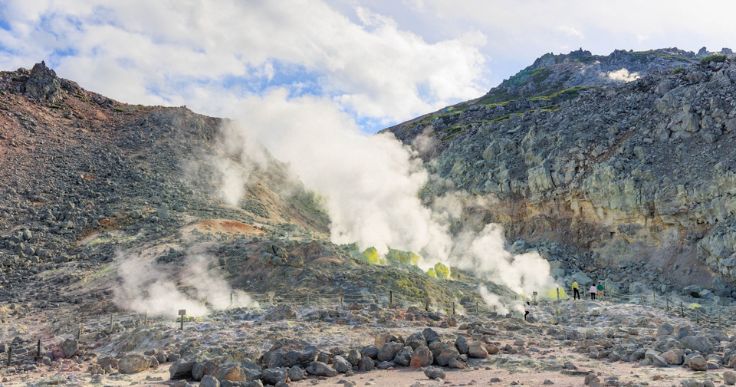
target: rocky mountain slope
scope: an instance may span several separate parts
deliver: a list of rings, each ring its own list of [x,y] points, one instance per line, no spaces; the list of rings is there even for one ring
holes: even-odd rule
[[[184,107],[153,107],[124,104],[82,89],[73,82],[59,78],[41,62],[31,69],[0,73],[0,298],[4,302],[43,308],[78,306],[87,314],[112,308],[115,289],[119,287],[118,267],[126,256],[144,257],[145,271],[180,272],[187,269],[192,251],[209,254],[211,267],[224,274],[222,279],[236,288],[256,293],[274,292],[278,295],[296,294],[301,289],[387,298],[391,288],[400,297],[451,299],[462,296],[462,284],[446,286],[409,267],[374,267],[358,258],[355,246],[340,246],[329,243],[329,220],[314,196],[287,175],[286,167],[275,161],[252,172],[245,197],[237,206],[226,205],[214,192],[219,172],[205,160],[214,153],[223,120],[196,114]]]
[[[479,99],[461,103],[387,129],[419,151],[436,178],[424,193],[427,202],[450,190],[462,190],[494,199],[491,206],[469,208],[467,216],[502,223],[516,250],[535,248],[555,262],[575,261],[591,276],[608,279],[630,290],[669,289],[707,296],[712,294],[691,284],[703,285],[722,296],[733,295],[736,270],[736,63],[728,48],[719,53],[700,52],[696,54],[673,49],[642,52],[616,51],[607,56],[596,56],[582,50],[565,55],[547,54]]]

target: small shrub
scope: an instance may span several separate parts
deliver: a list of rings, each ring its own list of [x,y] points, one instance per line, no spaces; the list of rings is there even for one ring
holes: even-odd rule
[[[434,268],[429,268],[427,271],[427,275],[432,278],[437,278],[437,275]]]
[[[701,64],[707,64],[711,62],[725,62],[727,58],[726,55],[722,54],[711,54],[701,59]]]

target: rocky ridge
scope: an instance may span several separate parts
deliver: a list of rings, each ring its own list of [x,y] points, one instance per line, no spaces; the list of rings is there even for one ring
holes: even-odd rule
[[[623,290],[670,289],[699,295],[701,290],[687,285],[705,286],[721,296],[733,296],[736,267],[735,166],[736,106],[736,61],[728,48],[714,54],[703,50],[697,54],[670,49],[641,52],[616,51],[609,56],[596,56],[580,50],[566,55],[546,55],[478,100],[465,102],[387,129],[404,142],[416,146],[435,178],[425,191],[426,202],[449,192],[464,191],[490,199],[491,207],[468,206],[466,218],[502,223],[516,250],[538,249],[559,268],[573,261],[590,277],[605,278]],[[605,75],[616,69],[638,76],[618,81]],[[572,272],[557,271],[558,277],[567,278]]]

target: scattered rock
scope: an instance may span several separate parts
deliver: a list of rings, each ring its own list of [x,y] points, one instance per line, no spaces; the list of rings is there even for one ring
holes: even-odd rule
[[[444,371],[442,368],[430,366],[430,367],[425,368],[424,373],[429,379],[437,380],[438,379],[445,379],[446,376]]]
[[[142,355],[133,353],[124,355],[118,362],[118,368],[121,374],[133,374],[145,371],[150,367],[150,362]]]
[[[338,373],[345,373],[352,370],[352,364],[346,360],[346,359],[339,355],[338,355],[333,358],[333,365],[335,369]]]
[[[307,373],[317,376],[332,377],[337,375],[339,373],[335,369],[326,364],[322,362],[317,361],[313,361],[306,369]]]
[[[426,346],[422,345],[415,349],[412,354],[410,362],[410,366],[413,368],[419,368],[428,366],[433,363],[433,356],[431,350]]]

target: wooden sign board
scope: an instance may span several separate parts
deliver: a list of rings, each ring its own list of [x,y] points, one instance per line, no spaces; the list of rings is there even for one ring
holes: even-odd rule
[[[185,309],[181,309],[178,311],[178,315],[183,316],[187,315],[186,314],[186,310]]]

